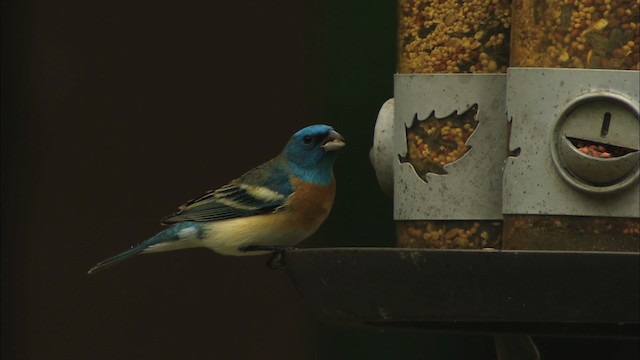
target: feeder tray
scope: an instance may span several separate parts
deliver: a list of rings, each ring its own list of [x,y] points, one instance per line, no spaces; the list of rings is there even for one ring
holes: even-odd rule
[[[556,334],[596,336],[638,337],[640,318],[640,253],[630,253],[535,251],[451,250],[378,248],[324,248],[287,250],[283,255],[282,263],[298,290],[322,320],[336,323],[368,325],[379,327],[401,327],[470,332],[495,333]]]

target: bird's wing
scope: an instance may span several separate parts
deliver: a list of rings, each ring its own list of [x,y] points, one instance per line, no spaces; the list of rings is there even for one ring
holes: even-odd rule
[[[288,174],[277,161],[273,160],[250,171],[239,178],[216,190],[209,191],[198,198],[189,201],[180,207],[178,212],[161,220],[163,224],[169,224],[186,221],[206,222],[269,213],[283,206],[293,191]]]

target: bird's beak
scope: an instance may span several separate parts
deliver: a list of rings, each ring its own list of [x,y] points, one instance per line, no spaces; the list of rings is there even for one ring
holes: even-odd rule
[[[321,147],[325,150],[325,152],[335,151],[340,149],[346,145],[345,140],[343,136],[337,132],[333,130],[331,130],[328,136],[323,139]]]

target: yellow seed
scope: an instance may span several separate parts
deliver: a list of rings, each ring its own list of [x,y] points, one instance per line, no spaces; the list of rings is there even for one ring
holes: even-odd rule
[[[609,21],[606,19],[601,19],[597,21],[592,25],[595,30],[601,30],[607,27],[608,24],[609,26]]]
[[[445,239],[449,240],[456,236],[459,230],[458,228],[454,228],[447,231],[447,233],[445,235]]]
[[[455,240],[458,245],[463,248],[465,248],[469,246],[469,241],[466,237],[462,236],[460,236],[455,239]]]
[[[565,51],[563,51],[561,55],[558,57],[558,61],[563,62],[565,62],[569,60],[569,54]]]

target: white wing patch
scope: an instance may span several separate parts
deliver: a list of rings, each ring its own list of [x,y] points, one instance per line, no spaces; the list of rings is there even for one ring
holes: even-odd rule
[[[241,184],[237,186],[258,201],[268,203],[285,199],[285,196],[275,191],[269,189],[265,187],[248,185],[246,184]],[[229,197],[222,195],[220,195],[215,197],[217,202],[237,209],[250,210],[260,210],[262,207],[239,202]]]
[[[197,229],[193,227],[190,227],[180,230],[178,233],[179,238],[182,239],[196,238],[197,236]]]
[[[241,184],[240,187],[256,198],[268,202],[282,200],[286,197],[285,196],[275,191],[273,191],[265,187],[257,186],[253,186],[245,184]]]

